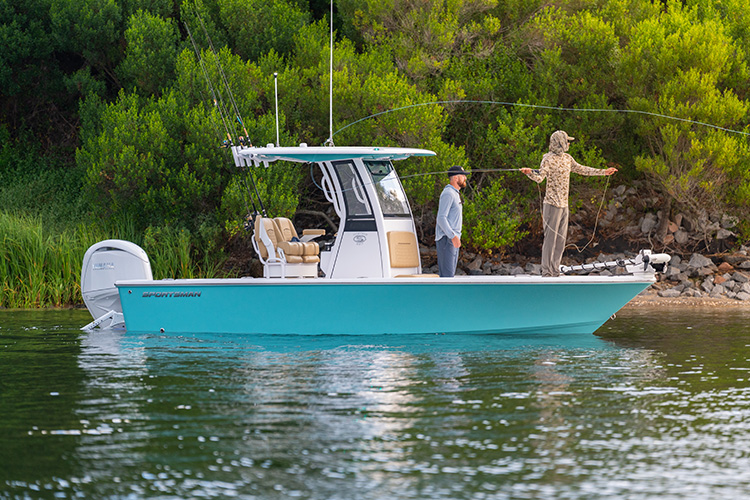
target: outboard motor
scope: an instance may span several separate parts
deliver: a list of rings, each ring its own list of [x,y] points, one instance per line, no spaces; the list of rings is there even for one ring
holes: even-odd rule
[[[81,330],[91,330],[99,326],[106,328],[124,327],[122,311],[118,290],[114,283],[121,280],[149,280],[153,279],[149,258],[144,250],[134,243],[122,240],[105,240],[92,245],[84,255],[81,276],[81,291],[85,305],[95,320]]]

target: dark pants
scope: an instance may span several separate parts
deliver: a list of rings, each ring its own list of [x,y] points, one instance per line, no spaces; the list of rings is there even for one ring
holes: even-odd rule
[[[438,265],[440,277],[454,277],[458,261],[459,249],[453,246],[452,240],[445,236],[436,241]]]

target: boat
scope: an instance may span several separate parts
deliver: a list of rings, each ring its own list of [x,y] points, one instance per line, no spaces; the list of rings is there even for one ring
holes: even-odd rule
[[[321,187],[340,220],[338,230],[328,236],[321,229],[297,231],[289,219],[256,215],[253,225],[253,245],[263,265],[263,276],[219,279],[153,279],[148,255],[139,246],[122,240],[106,240],[92,245],[84,256],[81,280],[82,296],[94,320],[84,328],[123,328],[130,332],[185,334],[198,333],[351,335],[457,333],[591,334],[656,279],[656,273],[664,268],[670,256],[644,250],[631,260],[600,264],[621,266],[629,273],[609,276],[570,275],[548,278],[533,275],[440,277],[423,273],[416,230],[411,208],[393,162],[407,158],[435,156],[433,151],[413,148],[309,146],[280,147],[270,144],[264,147],[231,146],[236,166],[244,168],[263,168],[273,162],[286,162],[291,169],[300,164],[316,164],[322,172]],[[583,267],[562,269],[569,272],[587,270]]]

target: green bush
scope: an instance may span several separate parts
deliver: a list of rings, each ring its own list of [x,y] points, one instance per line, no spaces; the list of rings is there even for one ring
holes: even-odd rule
[[[501,181],[495,180],[471,197],[467,196],[464,208],[464,219],[466,227],[464,240],[470,245],[480,250],[500,253],[523,238],[527,233],[519,229],[524,219],[518,209],[518,202],[510,191],[504,188]]]

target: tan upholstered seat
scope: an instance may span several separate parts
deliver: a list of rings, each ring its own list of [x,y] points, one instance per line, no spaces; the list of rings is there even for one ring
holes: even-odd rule
[[[319,256],[319,245],[315,242],[298,242],[290,241],[294,238],[299,239],[296,231],[290,219],[281,217],[278,217],[273,220],[277,225],[280,231],[280,241],[279,245],[286,254],[288,247],[291,255],[300,256],[303,262],[310,263],[316,263],[320,261]]]
[[[394,268],[417,268],[421,266],[417,241],[414,233],[407,231],[391,231],[387,233],[388,245],[391,267]]]
[[[289,225],[293,233],[294,230],[288,218],[288,227],[284,221],[280,222],[285,228],[284,232],[274,219],[258,216],[255,221],[253,243],[264,265],[264,276],[269,277],[292,277],[296,276],[311,277],[317,277],[317,263],[320,261],[318,255],[305,255],[306,251],[311,253],[319,248],[316,243],[313,248],[309,243],[286,241],[285,234],[290,234]]]

